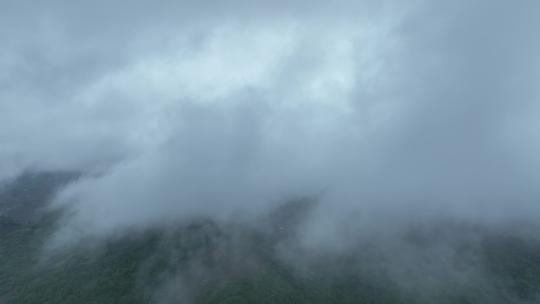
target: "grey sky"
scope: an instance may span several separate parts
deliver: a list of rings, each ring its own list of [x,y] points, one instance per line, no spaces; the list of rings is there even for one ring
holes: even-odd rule
[[[537,216],[540,174],[540,109],[538,80],[540,76],[540,4],[534,1],[234,1],[216,3],[208,1],[104,1],[82,2],[68,1],[28,2],[3,0],[0,6],[0,179],[9,178],[26,169],[55,170],[81,170],[93,174],[62,192],[56,204],[72,206],[74,212],[69,225],[91,227],[98,233],[164,222],[200,214],[220,216],[240,211],[256,213],[291,195],[308,195],[326,190],[321,211],[340,217],[350,210],[375,210],[378,206],[405,211],[414,208],[452,209],[469,214],[513,212]]]

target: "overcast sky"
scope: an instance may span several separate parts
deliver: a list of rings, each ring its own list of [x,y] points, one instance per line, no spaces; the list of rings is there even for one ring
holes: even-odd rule
[[[220,215],[240,212],[256,213],[291,196],[322,194],[324,214],[392,207],[391,211],[419,208],[478,213],[538,215],[540,171],[540,2],[532,0],[508,1],[306,1],[20,1],[0,0],[0,180],[9,179],[25,170],[79,170],[89,175],[62,192],[56,203],[74,208],[70,224],[92,228],[99,233],[175,220],[196,215]]]

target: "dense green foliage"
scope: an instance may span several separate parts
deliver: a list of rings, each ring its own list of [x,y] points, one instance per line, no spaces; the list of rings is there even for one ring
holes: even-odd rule
[[[426,278],[418,279],[418,272],[409,276],[406,270],[399,278],[377,263],[386,264],[376,251],[352,249],[344,253],[327,256],[313,255],[299,263],[292,263],[280,255],[279,247],[294,242],[290,234],[303,211],[311,206],[309,202],[299,201],[284,206],[262,220],[260,227],[218,225],[214,222],[202,219],[176,226],[135,233],[89,245],[85,244],[45,251],[47,242],[55,231],[61,211],[42,211],[41,206],[51,197],[55,187],[75,177],[68,175],[27,175],[1,190],[0,239],[0,303],[184,303],[188,302],[210,304],[281,303],[537,303],[540,287],[540,241],[517,235],[488,232],[479,233],[481,238],[476,247],[468,247],[466,242],[460,249],[465,257],[473,251],[483,272],[480,280],[438,280],[448,285],[439,286],[426,284],[433,273],[425,270]],[[409,234],[404,241],[412,248],[427,252],[448,231],[459,234],[471,227],[455,227],[450,225],[446,230],[420,229]],[[407,266],[422,268],[424,259],[413,259],[420,264]],[[411,281],[407,288],[399,280]]]

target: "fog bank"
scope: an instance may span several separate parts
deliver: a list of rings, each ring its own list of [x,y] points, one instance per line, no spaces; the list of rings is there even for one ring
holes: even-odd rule
[[[347,223],[397,221],[442,214],[483,221],[535,220],[539,218],[540,144],[539,102],[540,42],[538,36],[540,4],[534,1],[339,1],[335,3],[300,1],[233,1],[216,4],[206,1],[127,2],[79,4],[69,1],[28,4],[13,0],[0,3],[0,156],[0,179],[9,179],[26,170],[72,170],[85,172],[86,176],[64,189],[53,204],[69,209],[63,232],[78,231],[100,236],[134,228],[140,229],[202,216],[225,219],[256,216],[293,197],[312,196],[321,202],[307,231],[332,240]]]

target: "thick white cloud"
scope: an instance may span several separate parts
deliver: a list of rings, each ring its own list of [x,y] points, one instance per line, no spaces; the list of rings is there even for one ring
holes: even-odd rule
[[[467,1],[387,1],[289,2],[238,1],[211,3],[207,1],[119,2],[76,3],[69,1],[27,4],[7,1],[0,5],[0,134],[0,178],[10,177],[26,169],[90,171],[90,176],[67,188],[56,203],[74,208],[68,226],[99,233],[166,222],[196,215],[221,215],[239,212],[255,213],[291,195],[309,195],[326,190],[322,212],[338,217],[351,211],[383,208],[440,210],[455,209],[471,214],[532,210],[539,197],[538,118],[539,40],[535,32],[540,25],[534,13],[540,9],[536,2]]]

